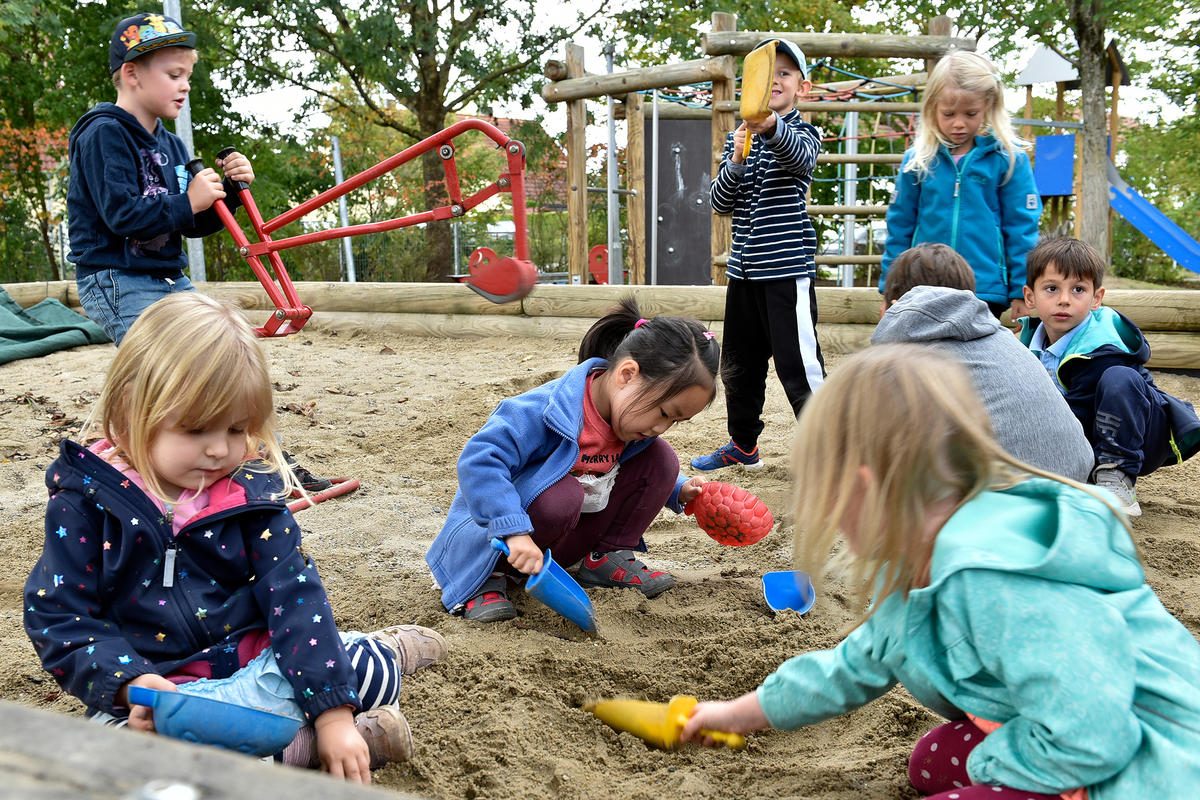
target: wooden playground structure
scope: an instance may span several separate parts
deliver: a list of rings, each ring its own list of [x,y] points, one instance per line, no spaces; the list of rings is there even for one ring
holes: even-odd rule
[[[975,40],[952,37],[949,17],[931,19],[926,36],[897,36],[876,34],[804,33],[738,31],[734,14],[716,12],[711,17],[712,31],[701,36],[702,59],[599,75],[583,72],[583,47],[568,42],[564,61],[549,61],[543,71],[550,80],[541,92],[547,102],[565,104],[567,116],[566,150],[567,154],[568,271],[570,283],[586,283],[588,259],[585,145],[586,100],[618,100],[617,117],[626,119],[626,200],[629,243],[626,265],[631,285],[647,283],[646,192],[647,185],[644,153],[647,115],[660,119],[711,119],[712,175],[717,172],[726,135],[738,125],[737,83],[740,59],[765,38],[781,38],[797,43],[808,58],[848,57],[925,59],[926,71],[871,80],[851,80],[815,85],[809,99],[796,105],[808,121],[821,114],[838,114],[856,120],[861,113],[914,113],[920,108],[917,102],[878,102],[878,95],[894,92],[896,86],[922,87],[933,62],[955,49],[975,50]],[[687,108],[661,102],[649,109],[643,92],[711,81],[713,99],[709,108]],[[851,173],[859,165],[899,165],[903,153],[857,153],[857,136],[849,137],[847,152],[822,152],[817,163],[845,165]],[[811,216],[836,216],[847,222],[848,240],[852,241],[854,219],[885,216],[887,203],[852,203],[808,206]],[[730,217],[712,214],[710,235],[713,285],[725,284],[724,269],[731,241]],[[855,255],[818,255],[818,265],[879,264],[880,254]]]
[[[490,303],[462,283],[345,283],[295,282],[296,290],[315,311],[306,329],[349,337],[366,333],[444,338],[513,336],[570,342],[573,349],[591,324],[615,305],[622,296],[633,294],[647,317],[662,314],[695,317],[719,334],[722,329],[725,289],[720,286],[571,285],[539,284],[520,301],[499,305]],[[1151,368],[1200,369],[1200,290],[1108,290],[1104,303],[1122,312],[1142,328],[1152,349]],[[881,297],[874,287],[821,287],[817,289],[820,321],[816,329],[824,352],[847,355],[866,347],[880,315]],[[240,306],[252,319],[275,307],[257,282],[195,283],[198,290]],[[7,284],[2,286],[18,304],[26,308],[50,296],[79,311],[78,291],[73,280],[41,283]]]

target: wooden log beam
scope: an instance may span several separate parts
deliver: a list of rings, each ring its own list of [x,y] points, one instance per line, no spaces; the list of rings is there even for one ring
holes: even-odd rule
[[[800,46],[807,58],[822,57],[915,58],[940,57],[954,50],[976,50],[976,40],[969,38],[955,38],[950,36],[826,33],[769,32],[742,31],[714,32],[701,35],[701,51],[710,56],[728,55],[741,57],[750,52],[756,44],[766,39],[781,39],[793,42]]]
[[[734,112],[716,111],[711,116],[710,145],[712,157],[710,176],[716,177],[720,168],[727,136],[737,125]],[[732,245],[732,215],[710,213],[710,255],[714,256],[729,250]],[[714,79],[712,83],[712,99],[714,103],[734,100],[736,93],[735,79],[733,75],[726,78]],[[719,33],[735,31],[737,22],[736,15],[725,12],[713,12],[711,16],[711,30]],[[724,268],[717,268],[714,262],[711,272],[711,283],[715,286],[725,286],[728,280]],[[725,55],[733,64],[733,58]]]
[[[295,287],[302,302],[315,310],[401,313],[406,312],[421,312],[455,314],[504,315],[521,315],[520,303],[495,304],[484,299],[464,284],[454,283],[295,282]],[[194,285],[206,294],[226,300],[248,310],[274,310],[274,305],[258,282],[199,282]]]
[[[885,216],[889,206],[885,204],[832,205],[822,205],[816,204],[807,206],[807,210],[810,216],[819,215],[843,215],[866,216]]]
[[[820,153],[818,157],[818,163],[856,163],[879,164],[901,164],[903,157],[903,153],[859,153],[855,154],[837,153]]]
[[[538,285],[521,303],[525,315],[535,317],[580,317],[597,319],[617,304],[621,298],[632,295],[647,318],[663,314],[692,317],[703,320],[722,319],[724,314],[725,288],[718,286],[630,286],[591,285],[587,286]]]
[[[833,254],[831,255],[819,255],[815,256],[815,262],[819,265],[827,265],[850,264],[859,265],[880,264],[883,256],[878,254],[868,255],[851,255]]]
[[[704,107],[693,107],[660,100],[657,104],[659,120],[677,120],[684,119],[709,120],[712,116],[712,108]],[[628,119],[628,112],[627,103],[617,103],[614,109],[614,118],[619,119]],[[652,118],[654,111],[654,106],[649,100],[643,99],[642,106],[643,118]]]
[[[70,292],[76,287],[75,281],[46,281],[44,282],[14,283],[0,284],[1,288],[19,305],[23,308],[27,308],[47,298],[55,299],[67,306],[78,306],[78,297],[76,289],[73,303]]]
[[[580,99],[567,102],[567,121],[566,140],[567,158],[568,214],[567,247],[569,280],[576,283],[586,283],[588,250],[587,220],[586,127],[586,110],[584,101]],[[569,79],[576,79],[583,75],[584,49],[569,41],[565,47],[566,62]]]
[[[368,333],[443,338],[460,338],[510,336],[578,342],[598,317],[586,316],[562,317],[492,317],[464,314],[459,315],[407,313],[328,312],[314,315],[308,327],[320,332],[334,332],[347,338]],[[869,345],[880,311],[880,296],[873,290],[850,290],[871,292],[874,296],[873,310],[856,305],[820,311],[822,320],[816,327],[823,352],[843,355],[859,351]],[[1200,369],[1200,333],[1148,331],[1146,335],[1153,353],[1148,366],[1158,369]],[[700,320],[720,336],[723,328],[721,319]],[[868,316],[870,321],[856,322],[833,321],[839,319],[861,319]]]
[[[1106,289],[1104,304],[1120,311],[1131,319],[1144,331],[1176,331],[1185,332],[1200,331],[1200,291],[1184,290],[1163,290],[1117,289]]]
[[[548,83],[543,86],[542,97],[550,103],[606,97],[610,95],[623,96],[634,91],[673,87],[688,84],[735,78],[737,73],[734,58],[727,56],[719,56],[671,64],[640,68],[617,73],[585,75]]]
[[[928,81],[928,72],[921,72],[908,74],[873,78],[866,85],[862,79],[856,79],[828,82],[814,82],[812,96],[819,95],[825,92],[840,92],[852,89],[864,94],[889,94],[896,91],[896,85],[907,87],[923,87]]]
[[[315,798],[331,800],[421,800],[420,796],[400,790],[366,787],[335,780],[316,771],[262,763],[258,759],[227,751],[159,736],[95,724],[79,716],[51,712],[5,701],[0,704],[0,768],[4,796],[26,800],[123,800],[146,797],[195,797],[207,800],[241,800],[254,797]],[[143,792],[151,782],[161,782],[157,793]]]
[[[646,146],[644,116],[642,109],[643,95],[635,92],[626,96],[624,105],[633,112],[626,124],[626,181],[630,194],[626,195],[626,214],[629,248],[626,254],[626,266],[631,284],[645,284],[647,280],[648,251],[646,229],[646,206],[647,186],[645,164],[645,150]]]
[[[866,101],[802,101],[795,104],[795,109],[802,112],[827,113],[845,113],[849,112],[868,113],[906,113],[917,112],[921,110],[921,104],[916,102]],[[730,111],[737,112],[741,106],[739,101],[713,102],[713,107],[720,111]]]

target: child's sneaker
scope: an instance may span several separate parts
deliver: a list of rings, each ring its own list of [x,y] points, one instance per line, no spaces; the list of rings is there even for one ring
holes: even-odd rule
[[[627,549],[602,553],[591,553],[584,558],[577,572],[577,579],[581,585],[596,587],[635,588],[650,598],[656,597],[674,585],[674,578],[666,571],[652,570],[636,558],[632,550]]]
[[[368,637],[377,641],[388,649],[395,657],[404,675],[411,675],[436,663],[444,658],[447,652],[447,645],[442,635],[432,629],[416,625],[397,625],[370,633]]]
[[[410,760],[414,751],[414,742],[409,724],[396,704],[370,709],[355,716],[355,727],[368,746],[370,769],[376,769],[388,763]],[[299,730],[294,740],[279,756],[283,764],[307,768],[320,768],[320,761],[314,728],[309,724]]]
[[[414,742],[409,723],[396,705],[387,705],[365,711],[355,717],[355,727],[368,745],[370,757],[370,769],[376,769],[388,763],[409,761],[414,753]]]
[[[463,613],[464,620],[476,622],[490,622],[511,619],[517,616],[516,608],[506,595],[506,577],[502,575],[492,575],[482,585],[478,594],[466,603]]]
[[[692,468],[704,471],[709,471],[729,466],[739,465],[746,469],[756,470],[763,467],[764,463],[759,457],[757,444],[749,453],[742,449],[732,440],[709,455],[695,458],[691,461]]]
[[[331,488],[334,484],[331,480],[316,476],[307,469],[298,463],[294,455],[284,450],[285,462],[295,476],[298,483],[303,487],[306,492],[315,493]]]
[[[1118,468],[1112,467],[1099,467],[1094,474],[1094,481],[1096,485],[1110,491],[1118,499],[1118,504],[1127,516],[1131,518],[1141,517],[1142,512],[1134,488],[1132,479]]]

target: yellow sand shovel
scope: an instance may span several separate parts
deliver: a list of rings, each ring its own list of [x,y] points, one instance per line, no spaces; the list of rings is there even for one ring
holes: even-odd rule
[[[776,40],[771,40],[751,51],[744,59],[740,103],[740,115],[744,121],[760,122],[766,119],[772,113],[768,105],[775,68]],[[743,160],[750,154],[752,135],[747,131],[743,154]]]
[[[689,713],[698,701],[696,697],[676,694],[668,703],[660,703],[628,699],[605,700],[585,705],[584,710],[589,711],[614,729],[632,733],[648,743],[664,749],[673,749],[678,746],[680,733],[687,721]],[[743,749],[746,743],[745,737],[739,734],[703,729],[699,732],[734,749]]]

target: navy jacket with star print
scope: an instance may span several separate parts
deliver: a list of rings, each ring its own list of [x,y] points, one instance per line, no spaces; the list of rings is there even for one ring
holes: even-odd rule
[[[340,640],[322,582],[312,561],[301,551],[300,528],[282,500],[273,498],[282,488],[278,476],[242,468],[210,487],[210,505],[174,536],[172,525],[143,490],[94,453],[73,442],[64,441],[59,458],[47,469],[48,500],[44,549],[25,586],[25,626],[43,664],[64,690],[83,701],[90,715],[100,710],[122,716],[128,710],[113,707],[116,690],[138,675],[150,672],[166,675],[186,663],[207,659],[214,678],[226,677],[238,668],[237,642],[249,632],[267,630],[279,665],[295,689],[296,699],[310,720],[329,708],[348,705],[360,708],[356,679]]]

